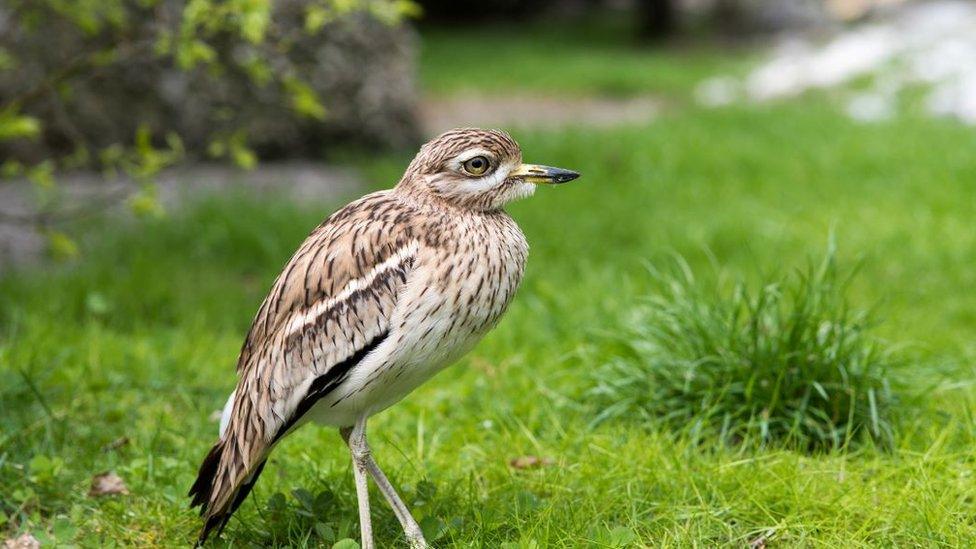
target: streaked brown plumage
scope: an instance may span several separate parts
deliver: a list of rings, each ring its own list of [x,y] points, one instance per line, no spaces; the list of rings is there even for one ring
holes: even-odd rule
[[[532,194],[535,183],[568,181],[577,175],[565,170],[522,164],[519,146],[504,132],[461,128],[445,133],[422,147],[395,188],[370,194],[340,209],[314,230],[291,258],[258,311],[238,359],[238,384],[228,401],[221,424],[221,436],[204,461],[190,494],[206,520],[199,541],[204,542],[212,530],[220,530],[252,488],[273,446],[294,428],[309,420],[339,427],[353,452],[364,547],[372,547],[365,474],[371,473],[397,514],[412,545],[426,545],[417,525],[369,454],[365,438],[365,419],[390,406],[467,351],[501,318],[521,280],[528,247],[518,226],[502,209],[507,202]]]

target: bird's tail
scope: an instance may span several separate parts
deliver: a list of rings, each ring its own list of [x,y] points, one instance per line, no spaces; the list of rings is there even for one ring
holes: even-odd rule
[[[218,537],[230,518],[250,492],[261,473],[266,461],[266,456],[253,463],[253,467],[248,467],[242,451],[234,442],[234,437],[227,436],[221,439],[213,446],[201,464],[197,478],[187,495],[192,498],[191,507],[200,506],[200,514],[205,520],[196,545],[201,546],[215,529]]]

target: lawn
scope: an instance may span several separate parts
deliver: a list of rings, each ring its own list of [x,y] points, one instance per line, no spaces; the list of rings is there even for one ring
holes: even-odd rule
[[[424,31],[420,75],[426,90],[435,95],[472,91],[479,93],[533,92],[542,94],[555,92],[565,95],[631,96],[649,93],[666,100],[682,101],[688,99],[688,90],[703,79],[718,73],[737,73],[747,66],[754,52],[744,47],[691,39],[651,48],[638,42],[631,21],[617,17],[597,17],[590,20],[530,23],[518,26],[491,24],[467,28],[464,33],[435,26]]]
[[[503,322],[468,357],[371,422],[371,445],[436,546],[491,547],[744,546],[758,539],[771,546],[963,546],[976,537],[972,512],[976,401],[974,374],[976,315],[976,186],[976,132],[953,123],[909,116],[870,126],[850,122],[821,96],[770,106],[701,110],[684,101],[648,126],[517,134],[527,160],[577,169],[584,177],[570,185],[544,190],[510,209],[533,246],[524,285]],[[217,431],[213,416],[234,384],[234,360],[251,317],[281,266],[306,233],[337,204],[290,204],[277,198],[218,196],[160,220],[82,226],[84,255],[76,263],[32,268],[0,278],[0,530],[81,546],[184,546],[192,542],[200,522],[183,497]],[[591,425],[597,411],[587,402],[595,371],[611,359],[635,305],[654,287],[646,268],[683,256],[698,274],[721,273],[753,282],[798,268],[822,255],[833,233],[841,264],[861,267],[849,293],[854,306],[878,308],[877,335],[898,348],[903,364],[893,373],[901,390],[894,445],[887,449],[869,445],[810,454],[782,445],[728,445],[698,440],[662,424],[614,421]],[[469,87],[500,92],[511,86],[580,94],[614,90],[687,96],[695,80],[742,57],[710,50],[643,51],[618,42],[584,52],[570,32],[533,43],[533,33],[515,31],[492,44],[488,31],[470,36],[439,31],[426,37],[422,73],[427,89],[445,93]],[[349,457],[335,432],[306,427],[283,443],[219,543],[235,546],[318,546],[340,537],[359,537]],[[380,546],[401,545],[398,522],[374,492],[374,524]],[[377,188],[392,185],[408,158],[393,156],[361,164]],[[91,475],[112,470],[126,480],[129,495],[88,498]],[[552,464],[522,470],[509,465],[517,456],[551,456]],[[499,76],[527,58],[535,69]],[[613,66],[614,48],[628,49],[624,62]]]

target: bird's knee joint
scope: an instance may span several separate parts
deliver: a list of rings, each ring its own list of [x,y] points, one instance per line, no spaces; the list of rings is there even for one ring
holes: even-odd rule
[[[353,458],[357,463],[364,464],[368,461],[371,455],[371,450],[364,440],[362,441],[356,441],[350,444],[350,450]]]

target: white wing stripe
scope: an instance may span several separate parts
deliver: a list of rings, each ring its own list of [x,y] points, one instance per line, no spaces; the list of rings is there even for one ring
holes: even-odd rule
[[[236,394],[236,389],[231,392],[222,411],[219,426],[219,437],[222,439],[228,424],[231,418],[232,409]]]
[[[399,249],[383,262],[375,266],[367,273],[363,277],[351,280],[343,289],[332,298],[316,303],[309,308],[295,312],[286,324],[285,337],[289,337],[315,323],[318,317],[336,305],[348,299],[356,292],[367,287],[381,274],[387,271],[400,266],[405,260],[416,255],[419,245],[417,241],[412,241],[405,246]]]

